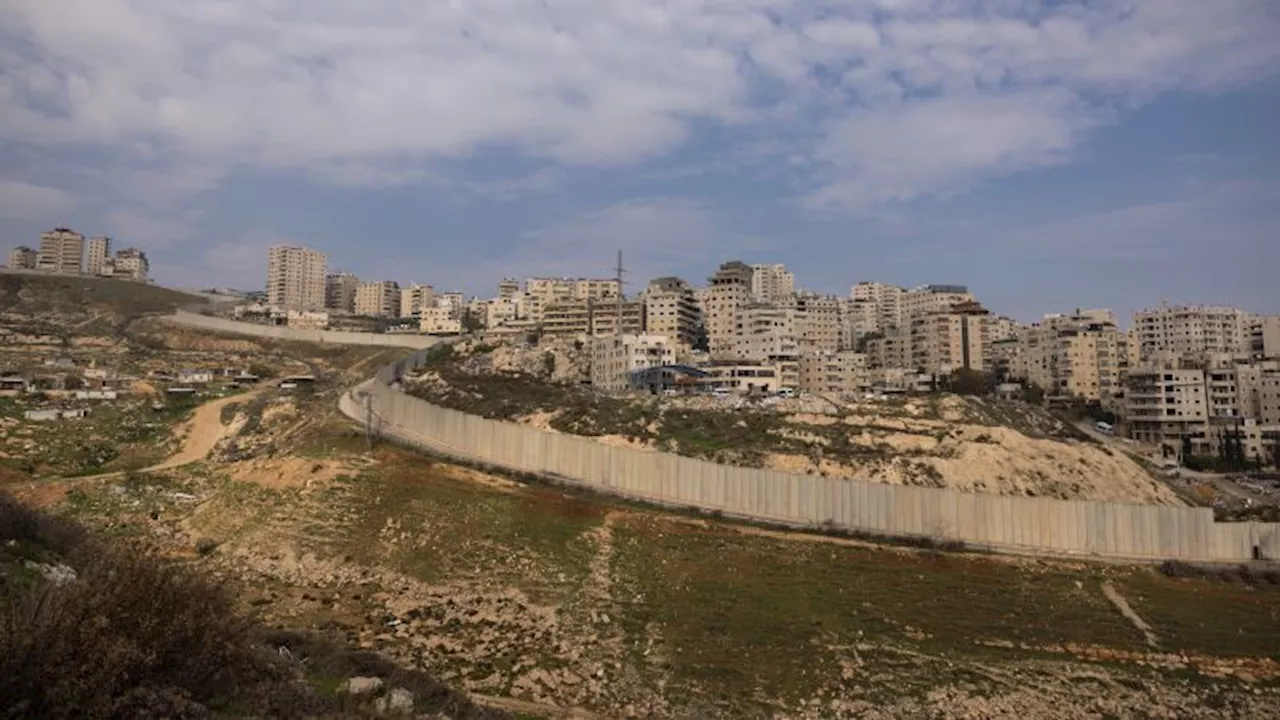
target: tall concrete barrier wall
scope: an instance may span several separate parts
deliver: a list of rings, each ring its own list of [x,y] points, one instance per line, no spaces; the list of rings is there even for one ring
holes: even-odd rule
[[[400,347],[415,349],[428,348],[438,343],[440,339],[423,335],[366,333],[343,331],[294,328],[256,324],[203,315],[185,310],[177,310],[174,314],[166,317],[167,321],[191,327],[221,332],[287,341],[349,345]]]
[[[987,495],[728,466],[661,452],[605,445],[583,437],[554,433],[516,424],[490,420],[434,405],[400,392],[397,381],[423,362],[424,351],[388,366],[342,401],[344,413],[361,421],[365,417],[361,392],[369,395],[382,434],[419,447],[512,470],[548,476],[610,494],[669,505],[691,506],[732,516],[791,525],[826,527],[890,536],[935,538],[1006,551],[1143,560],[1175,559],[1214,562],[1280,558],[1280,523],[1216,523],[1210,509]]]

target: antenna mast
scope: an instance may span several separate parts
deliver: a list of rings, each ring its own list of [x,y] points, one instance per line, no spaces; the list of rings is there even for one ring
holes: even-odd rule
[[[623,278],[625,271],[623,264],[623,256],[620,248],[617,254],[616,278],[617,284],[616,311],[616,321],[615,334],[619,337],[623,335],[623,292],[622,290],[624,281]]]

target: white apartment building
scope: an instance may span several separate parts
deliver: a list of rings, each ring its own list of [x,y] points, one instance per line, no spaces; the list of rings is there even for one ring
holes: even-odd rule
[[[1126,381],[1125,417],[1130,429],[1130,436],[1139,441],[1161,444],[1178,452],[1186,438],[1195,454],[1208,454],[1207,423],[1209,414],[1204,371],[1198,368],[1184,368],[1174,359],[1154,366],[1130,371]]]
[[[975,299],[965,286],[958,285],[923,285],[904,292],[900,298],[899,323],[903,325],[908,324],[912,318],[918,317],[926,314],[946,311],[957,305],[973,303]]]
[[[666,336],[676,345],[687,348],[692,347],[698,336],[702,320],[702,314],[693,288],[682,279],[674,277],[663,277],[652,280],[643,295],[645,334]]]
[[[644,303],[637,301],[626,301],[621,303],[622,325],[620,329],[618,322],[619,303],[615,300],[596,300],[588,298],[558,301],[550,304],[544,308],[541,326],[544,334],[551,337],[592,337],[622,334],[640,335],[644,330]]]
[[[1115,327],[1114,314],[1107,310],[1077,311],[1071,315],[1053,314],[1025,328],[1019,335],[1017,359],[1008,368],[1012,377],[1028,381],[1040,387],[1052,398],[1070,399],[1075,398],[1104,403],[1121,394],[1129,362],[1127,336]]]
[[[462,329],[461,322],[449,308],[437,305],[436,307],[428,307],[421,309],[419,323],[420,332],[433,335],[453,335],[461,333]]]
[[[117,251],[110,265],[109,270],[113,277],[139,282],[147,282],[149,277],[149,262],[146,254],[136,248],[131,247]]]
[[[596,301],[615,300],[622,291],[617,279],[567,278],[527,278],[525,282],[525,294],[528,298],[528,310],[530,318],[541,322],[543,309],[553,303],[575,300],[583,301],[590,300]]]
[[[795,291],[794,274],[786,269],[783,264],[756,264],[752,266],[751,289],[752,299],[758,302],[779,302],[792,295]]]
[[[42,233],[35,269],[43,271],[66,274],[79,274],[82,270],[85,240],[84,235],[65,228],[54,228],[56,229]]]
[[[1280,359],[1280,316],[1255,316],[1250,320],[1249,337],[1249,353],[1255,357],[1267,359]]]
[[[835,352],[816,352],[800,356],[799,364],[799,388],[807,392],[831,394],[850,394],[867,392],[871,386],[871,375],[867,354],[848,350],[842,350]]]
[[[735,317],[734,356],[737,360],[750,363],[775,365],[779,370],[779,378],[783,387],[797,388],[799,384],[799,361],[801,353],[797,332],[799,313],[795,308],[770,304],[749,304],[739,309]]]
[[[111,238],[104,236],[89,237],[87,248],[86,266],[85,273],[92,276],[109,276],[113,274],[112,261],[110,253]]]
[[[975,302],[969,302],[951,305],[946,309],[911,316],[909,330],[911,367],[926,373],[947,374],[959,369],[987,370],[990,345],[986,336],[988,312]]]
[[[865,349],[870,367],[874,369],[912,369],[912,353],[911,336],[909,328],[890,327],[881,331],[879,336],[874,336],[867,340]]]
[[[326,278],[326,290],[325,307],[330,310],[350,314],[355,314],[355,302],[356,294],[360,281],[355,274],[347,272],[329,274]]]
[[[274,307],[302,310],[319,310],[325,308],[326,292],[326,254],[306,247],[279,245],[269,249],[267,303]]]
[[[592,342],[591,382],[595,388],[613,392],[629,389],[631,373],[640,370],[674,364],[675,352],[673,345],[666,336],[645,334],[641,335],[619,335],[595,338]]]
[[[399,318],[418,318],[422,309],[435,305],[435,291],[431,285],[424,285],[414,283],[400,290],[400,305],[398,314]]]
[[[736,335],[738,310],[750,303],[752,286],[752,268],[739,261],[730,261],[721,265],[714,276],[709,278],[709,286],[703,294],[702,307],[711,358],[715,360],[728,360],[737,358]]]
[[[797,312],[797,337],[801,353],[818,352],[835,352],[841,348],[843,335],[842,329],[840,299],[833,295],[820,295],[812,293],[801,293],[789,296],[786,301],[794,306]]]
[[[450,317],[456,320],[461,321],[465,305],[465,298],[462,292],[450,291],[438,295],[436,301],[436,306],[447,310]]]
[[[357,287],[355,298],[355,314],[360,316],[375,317],[397,317],[400,309],[400,290],[398,284],[394,281],[369,281],[360,283]]]
[[[10,252],[8,260],[8,267],[14,269],[35,269],[37,264],[38,252],[34,249],[27,246],[17,246]]]
[[[1138,333],[1140,345],[1140,356],[1145,360],[1160,352],[1169,351],[1183,356],[1210,353],[1246,353],[1250,351],[1251,315],[1235,307],[1211,306],[1163,306],[1156,309],[1139,311],[1134,314],[1134,328]]]
[[[891,327],[898,327],[901,319],[901,301],[905,290],[898,286],[884,283],[863,281],[856,284],[851,290],[850,296],[853,303],[853,314],[857,317],[861,334],[882,331]]]

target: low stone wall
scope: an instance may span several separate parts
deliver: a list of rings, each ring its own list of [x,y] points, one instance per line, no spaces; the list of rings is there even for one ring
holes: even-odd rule
[[[1211,509],[1003,496],[904,486],[728,466],[661,452],[605,445],[592,440],[484,418],[442,408],[400,392],[396,383],[409,371],[422,363],[424,351],[387,366],[341,401],[344,413],[361,422],[365,419],[364,392],[372,402],[378,433],[428,450],[515,471],[535,473],[610,494],[657,503],[721,512],[725,515],[796,526],[833,528],[886,536],[929,538],[1006,551],[1149,561],[1168,559],[1208,562],[1241,562],[1256,558],[1280,560],[1280,523],[1215,523]]]

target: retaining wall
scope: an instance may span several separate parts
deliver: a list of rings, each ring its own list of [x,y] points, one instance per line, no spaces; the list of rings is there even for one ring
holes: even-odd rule
[[[166,316],[166,320],[180,324],[215,331],[288,341],[350,345],[401,347],[416,349],[427,348],[439,342],[438,338],[414,334],[395,334],[365,333],[345,331],[291,328],[286,326],[274,326],[243,322],[208,316],[184,310],[177,310],[172,316]]]
[[[892,536],[909,536],[962,541],[968,545],[1039,554],[1090,556],[1124,559],[1241,562],[1255,558],[1280,560],[1280,523],[1217,523],[1208,508],[1167,507],[965,493],[947,489],[921,488],[729,466],[653,451],[604,445],[588,438],[549,432],[526,426],[491,420],[440,407],[402,393],[396,384],[405,373],[421,364],[425,350],[383,368],[375,378],[357,389],[371,395],[381,434],[434,451],[513,470],[549,476],[606,493],[663,504],[695,507],[740,517],[799,526],[829,527]],[[364,420],[363,400],[344,395],[343,412],[358,420]]]

